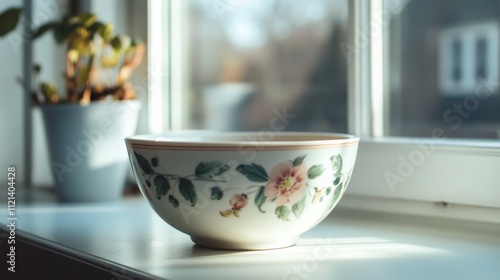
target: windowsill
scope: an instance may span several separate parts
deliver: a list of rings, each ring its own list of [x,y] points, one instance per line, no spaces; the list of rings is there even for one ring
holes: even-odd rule
[[[82,262],[109,272],[117,278],[126,276],[156,279],[220,279],[227,278],[252,279],[495,279],[500,273],[500,225],[390,214],[382,214],[336,208],[330,216],[313,229],[302,235],[296,246],[278,250],[242,252],[214,250],[195,246],[188,237],[167,225],[153,212],[142,197],[131,197],[118,202],[91,204],[65,204],[39,203],[35,200],[30,204],[17,203],[18,226],[17,238],[23,239],[39,248],[47,249],[75,262]],[[71,266],[61,266],[47,259],[39,261],[62,271],[73,269],[72,273],[82,275]],[[22,251],[18,251],[17,271],[28,270],[31,264],[23,264]],[[6,204],[1,205],[2,224],[6,220]]]

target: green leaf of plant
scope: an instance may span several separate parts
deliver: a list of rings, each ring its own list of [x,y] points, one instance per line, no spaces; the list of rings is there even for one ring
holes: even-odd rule
[[[305,160],[306,155],[302,155],[304,156],[300,156],[296,158],[293,162],[293,167],[297,166],[303,163],[304,158]]]
[[[236,170],[244,175],[250,180],[254,182],[267,182],[268,180],[268,176],[266,170],[260,165],[253,163],[249,165],[241,164],[236,168]]]
[[[53,30],[54,37],[57,43],[60,44],[64,42],[68,36],[68,35],[71,31],[71,28],[63,23],[60,23],[55,26]]]
[[[159,199],[163,196],[167,194],[167,193],[170,189],[170,185],[167,179],[162,175],[157,175],[154,179],[154,183],[156,186],[156,197]]]
[[[213,175],[218,176],[229,170],[231,168],[227,165],[225,164],[223,165],[219,168],[219,170]]]
[[[305,204],[306,196],[304,196],[302,200],[296,203],[292,206],[292,210],[294,214],[298,219],[304,210],[305,206]]]
[[[171,204],[176,208],[180,207],[179,206],[179,202],[174,196],[170,195],[169,195],[168,199]]]
[[[265,186],[261,186],[257,191],[255,198],[255,204],[258,208],[259,211],[263,213],[266,213],[266,211],[263,211],[261,208],[265,202],[266,202],[267,198],[265,195]]]
[[[149,174],[153,173],[153,171],[148,161],[141,155],[135,152],[134,153],[134,154],[139,165],[145,174]]]
[[[290,209],[288,207],[284,206],[278,206],[275,211],[275,213],[278,217],[280,219],[287,221],[289,221],[288,217],[290,213]]]
[[[0,14],[0,37],[1,37],[7,34],[16,28],[17,24],[18,24],[21,12],[21,8],[11,8],[6,10]]]
[[[112,24],[103,24],[103,25],[98,27],[97,32],[102,38],[105,42],[109,42],[112,38],[114,27]]]
[[[332,164],[332,168],[334,176],[336,176],[341,173],[343,165],[343,161],[341,155],[335,155],[330,158]]]
[[[56,85],[52,83],[41,83],[41,92],[45,98],[47,102],[52,103],[56,103],[59,98],[59,97]]]
[[[193,184],[189,179],[188,179],[183,178],[179,179],[179,190],[182,195],[186,200],[190,202],[193,207],[196,204],[197,196],[194,185]]]
[[[95,14],[87,13],[82,13],[77,16],[77,17],[80,24],[87,28],[91,26],[96,20],[96,16]]]
[[[308,174],[308,178],[310,179],[314,179],[320,176],[321,176],[325,169],[322,165],[315,165],[310,168],[309,167]]]
[[[110,42],[110,44],[115,51],[120,51],[122,47],[122,42],[119,36],[117,34]]]
[[[202,162],[201,162],[196,166],[195,173],[196,176],[202,178],[211,178],[214,174],[218,172],[222,164],[218,161],[211,161],[206,163]]]
[[[210,198],[213,200],[220,200],[223,196],[223,192],[220,187],[216,186],[215,186],[211,188],[211,194]]]
[[[36,39],[44,34],[48,31],[52,29],[55,29],[59,23],[57,22],[50,22],[46,23],[37,28],[32,37],[33,40]]]

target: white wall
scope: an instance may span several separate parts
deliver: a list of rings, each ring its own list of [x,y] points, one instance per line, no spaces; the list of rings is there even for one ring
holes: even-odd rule
[[[0,39],[0,104],[0,182],[7,182],[7,167],[14,164],[18,170],[17,174],[18,180],[22,178],[22,171],[24,167],[22,164],[23,154],[22,138],[23,130],[22,105],[22,97],[23,91],[21,87],[14,79],[22,76],[22,50],[21,29],[19,25],[15,32],[1,38]],[[8,8],[14,6],[21,6],[21,0],[4,0],[0,2],[0,12]]]
[[[52,32],[47,33],[33,42],[33,63],[40,65],[42,70],[40,76],[40,81],[48,82],[52,82],[56,84],[59,92],[64,93],[65,86],[63,76],[65,65],[65,59],[64,55],[65,48],[64,44],[58,45],[55,41]],[[33,152],[32,181],[35,186],[41,186],[53,185],[53,180],[49,163],[44,131],[41,115],[38,109],[34,106],[33,113]],[[60,20],[62,16],[66,14],[68,9],[67,4],[68,0],[52,0],[48,1],[33,1],[33,26],[39,26],[47,21]]]

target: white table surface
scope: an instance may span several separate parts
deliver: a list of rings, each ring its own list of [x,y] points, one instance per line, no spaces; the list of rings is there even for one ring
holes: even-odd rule
[[[135,197],[112,203],[76,204],[29,203],[18,205],[17,210],[19,234],[52,243],[98,261],[107,261],[117,265],[116,273],[120,274],[119,266],[163,279],[330,279],[429,279],[450,280],[477,279],[500,279],[500,225],[490,225],[424,218],[350,211],[335,209],[329,217],[315,228],[302,235],[296,246],[283,249],[263,251],[229,251],[208,249],[194,245],[188,236],[173,229],[157,216],[142,197]],[[7,206],[0,203],[0,223],[5,223]]]

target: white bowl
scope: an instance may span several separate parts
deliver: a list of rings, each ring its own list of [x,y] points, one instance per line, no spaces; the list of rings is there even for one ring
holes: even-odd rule
[[[135,177],[142,193],[156,213],[171,226],[191,236],[192,241],[199,245],[212,248],[253,250],[285,247],[294,245],[300,234],[312,228],[327,216],[338,202],[346,190],[355,162],[359,138],[350,135],[327,133],[294,133],[278,132],[261,133],[174,132],[160,135],[142,135],[125,138],[130,160]]]

